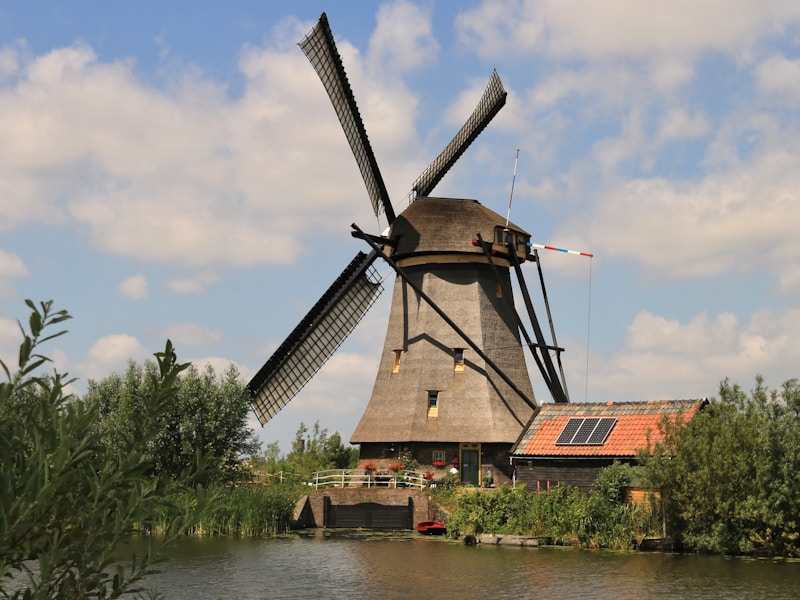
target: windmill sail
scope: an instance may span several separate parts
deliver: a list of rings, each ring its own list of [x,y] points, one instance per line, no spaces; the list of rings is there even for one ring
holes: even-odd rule
[[[506,103],[507,94],[496,71],[493,71],[491,78],[478,104],[469,118],[449,144],[418,178],[412,186],[412,190],[417,197],[429,196],[431,192],[448,171]]]
[[[262,426],[291,400],[320,369],[356,326],[384,289],[372,265],[377,256],[375,252],[368,254],[361,252],[356,256],[248,384],[252,406]]]
[[[384,211],[390,225],[394,220],[395,214],[373,152],[340,56],[338,52],[325,12],[318,22],[299,43],[301,48],[316,71],[326,90],[345,133],[362,175],[376,216]]]

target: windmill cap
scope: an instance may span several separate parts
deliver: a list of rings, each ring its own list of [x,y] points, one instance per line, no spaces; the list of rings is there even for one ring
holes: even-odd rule
[[[491,241],[497,228],[506,230],[506,218],[480,204],[477,200],[423,197],[419,198],[398,216],[392,224],[391,237],[398,242],[393,256],[400,257],[408,255],[454,253],[483,254],[483,250],[471,243],[478,232],[485,239]],[[522,236],[526,242],[531,238],[529,233],[510,222],[507,228]]]

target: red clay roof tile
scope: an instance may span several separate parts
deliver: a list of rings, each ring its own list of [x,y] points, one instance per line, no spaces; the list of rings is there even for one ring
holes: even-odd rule
[[[512,452],[516,456],[533,456],[552,457],[556,456],[619,457],[635,457],[639,450],[660,440],[662,436],[659,425],[665,417],[691,419],[704,400],[666,400],[634,403],[613,403],[543,404],[535,415]],[[617,421],[602,445],[556,445],[556,441],[570,418],[583,418],[587,417],[613,417]]]

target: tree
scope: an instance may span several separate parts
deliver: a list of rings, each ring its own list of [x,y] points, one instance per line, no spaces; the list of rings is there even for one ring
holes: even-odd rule
[[[0,383],[0,596],[8,598],[117,598],[145,575],[159,550],[153,539],[145,557],[134,557],[127,569],[121,562],[121,544],[141,524],[146,524],[161,502],[165,484],[149,476],[153,466],[145,454],[133,450],[126,455],[111,457],[98,452],[102,445],[97,425],[101,406],[96,401],[76,398],[65,392],[68,376],[55,371],[49,377],[39,371],[50,360],[39,352],[40,345],[67,332],[48,333],[51,327],[71,318],[65,310],[53,311],[51,300],[37,305],[26,299],[30,311],[29,332],[20,324],[23,340],[19,351],[18,368],[13,372],[0,360],[8,382]],[[141,399],[151,414],[157,417],[171,404],[179,374],[189,366],[179,363],[169,340],[164,351],[156,354],[157,366],[149,383],[152,392]],[[199,489],[179,517],[171,522],[164,542],[169,542],[192,525],[213,500]],[[153,431],[142,430],[141,440],[152,440]],[[13,592],[5,585],[13,580]]]
[[[726,379],[720,383],[719,400],[714,400],[685,426],[665,426],[665,438],[643,457],[645,472],[651,484],[661,488],[670,529],[686,546],[702,551],[722,553],[764,553],[774,555],[800,555],[800,484],[796,476],[800,466],[800,417],[798,413],[798,380],[787,381],[780,390],[769,390],[758,375],[755,388],[749,394]]]
[[[89,381],[87,397],[101,405],[100,423],[105,451],[118,458],[134,448],[152,458],[155,474],[180,479],[201,457],[204,464],[202,483],[234,481],[250,477],[242,465],[241,457],[258,451],[259,445],[254,432],[248,427],[249,395],[233,364],[219,378],[210,365],[201,373],[191,365],[175,383],[175,393],[169,406],[156,416],[146,407],[146,399],[152,392],[153,375],[157,367],[151,360],[141,366],[132,361],[124,375],[113,374],[98,382]],[[153,430],[157,433],[150,439],[142,438],[143,432]]]
[[[316,421],[310,433],[307,426],[302,422],[298,428],[292,445],[292,449],[285,457],[280,457],[277,444],[270,444],[263,455],[257,458],[258,465],[270,472],[283,471],[294,474],[305,480],[309,480],[314,472],[329,469],[347,469],[354,468],[358,461],[358,449],[354,447],[348,447],[344,445],[338,432],[328,435],[327,429],[323,428]]]

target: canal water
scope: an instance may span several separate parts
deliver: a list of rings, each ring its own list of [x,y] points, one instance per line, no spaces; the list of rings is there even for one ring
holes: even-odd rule
[[[165,598],[212,599],[321,599],[334,598],[396,600],[402,599],[579,598],[584,600],[715,599],[779,600],[800,598],[800,562],[657,553],[597,551],[562,548],[528,548],[479,545],[474,547],[440,539],[405,536],[360,536],[343,534],[327,535],[320,532],[314,535],[262,540],[219,538],[187,538],[172,549],[159,574],[148,577],[143,587],[158,590]]]

